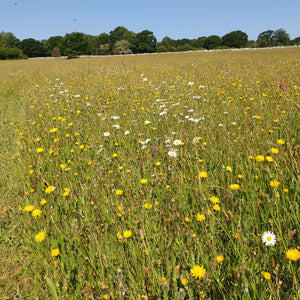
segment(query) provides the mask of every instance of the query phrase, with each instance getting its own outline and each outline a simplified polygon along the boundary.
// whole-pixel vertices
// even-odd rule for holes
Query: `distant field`
[[[0,61],[1,138],[0,167],[0,299],[12,299],[17,296],[28,299],[299,299],[300,295],[299,157],[300,133],[299,111],[300,105],[300,48],[253,51],[202,52],[55,60]]]

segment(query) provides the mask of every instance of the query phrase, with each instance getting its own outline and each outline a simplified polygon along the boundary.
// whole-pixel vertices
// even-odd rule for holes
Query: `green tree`
[[[300,37],[296,37],[295,39],[291,40],[291,45],[300,45]]]
[[[19,47],[23,52],[23,53],[29,57],[43,57],[51,55],[49,49],[45,47],[42,43],[34,39],[30,38],[29,38],[21,41]]]
[[[248,41],[248,36],[246,33],[239,30],[235,31],[233,31],[224,35],[222,38],[222,43],[225,47],[226,46],[234,48],[238,48],[245,47]]]
[[[65,35],[64,40],[62,44],[62,49],[63,55],[78,55],[87,54],[88,48],[88,41],[84,34],[79,32],[73,32]]]
[[[158,46],[161,46],[166,48],[167,49],[172,47],[176,47],[176,41],[166,36],[166,38],[165,36],[159,44],[158,42]]]
[[[281,45],[286,46],[290,44],[290,37],[288,33],[282,28],[280,28],[273,32],[272,36],[271,37],[272,42],[273,40],[273,45]]]
[[[110,43],[113,47],[117,41],[125,40],[129,41],[131,35],[129,30],[124,27],[120,26],[118,28],[117,26],[114,30],[110,31]]]
[[[157,44],[157,40],[153,33],[154,32],[152,32],[148,30],[145,30],[137,34],[136,35],[136,42],[137,52],[140,53],[152,53],[156,51]]]
[[[10,32],[1,32],[0,35],[0,46],[2,47],[6,47],[11,48],[18,47],[20,42],[20,40],[16,38],[14,34]]]
[[[130,50],[131,44],[126,40],[116,41],[114,48],[113,49],[113,53],[117,55],[126,54],[131,54],[132,52],[131,48]]]
[[[208,37],[207,38],[204,44],[204,48],[208,49],[208,50],[216,48],[221,46],[222,44],[222,39],[217,35],[212,35]]]
[[[61,55],[60,49],[56,47],[52,49],[51,54],[52,57],[60,57]]]
[[[101,44],[99,47],[99,51],[98,51],[100,55],[109,55],[111,52],[110,48],[110,44],[108,43],[104,44]]]
[[[0,60],[12,59],[16,59],[25,58],[23,54],[22,50],[19,49],[15,47],[8,48],[6,47],[0,47]]]
[[[200,38],[195,39],[191,42],[191,46],[195,48],[202,49],[200,48],[204,48],[205,41],[207,40],[207,37],[198,37]]]
[[[64,42],[64,38],[61,36],[54,36],[50,37],[46,42],[46,45],[51,52],[54,48],[59,48],[61,50],[63,42]]]
[[[98,37],[98,39],[99,45],[110,43],[110,35],[106,33],[101,33]]]
[[[271,47],[273,44],[271,37],[272,37],[274,31],[272,30],[266,30],[268,31],[264,31],[259,34],[256,41],[258,47]]]

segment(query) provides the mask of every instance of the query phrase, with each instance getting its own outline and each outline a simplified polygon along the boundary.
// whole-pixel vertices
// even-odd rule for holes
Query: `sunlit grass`
[[[5,255],[22,254],[24,267],[16,276],[8,272],[10,266],[4,265],[3,287],[9,283],[14,288],[4,289],[3,296],[35,296],[52,299],[119,299],[123,297],[133,299],[256,299],[287,297],[291,299],[299,297],[299,262],[295,251],[286,257],[285,252],[290,249],[299,249],[299,99],[300,92],[299,64],[299,49],[287,50],[175,54],[87,59],[0,62],[0,96],[12,107],[3,131],[11,137],[11,143],[3,146],[3,152],[8,151],[13,170],[4,170],[4,177],[14,171],[4,182],[6,186],[15,179],[19,184],[6,188],[12,193],[9,201],[5,196],[1,203],[1,250]],[[275,246],[268,246],[262,239],[262,234],[268,231],[276,236]],[[22,194],[13,193],[14,188]]]

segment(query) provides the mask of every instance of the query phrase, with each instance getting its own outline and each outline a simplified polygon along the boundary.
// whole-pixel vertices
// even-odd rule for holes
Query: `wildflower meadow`
[[[288,49],[196,52],[72,59],[43,59],[0,62],[1,139],[0,259],[0,299],[91,299],[300,299],[299,157],[300,131],[300,48]]]

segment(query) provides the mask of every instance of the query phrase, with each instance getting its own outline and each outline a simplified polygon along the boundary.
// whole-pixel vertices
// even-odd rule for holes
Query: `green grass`
[[[18,295],[22,297],[48,299],[206,299],[299,299],[299,261],[289,261],[284,254],[290,248],[299,248],[299,107],[300,82],[298,67],[299,62],[299,49],[286,50],[280,49],[264,51],[222,52],[91,58],[70,61],[54,60],[0,62],[0,96],[2,112],[1,141],[1,192],[0,212],[1,244],[1,283],[0,295],[5,299]],[[276,245],[268,247],[263,244],[261,236],[267,230],[277,235]],[[196,265],[203,266],[207,273],[200,279],[191,276],[191,269]],[[34,239],[39,232],[46,232],[46,238],[40,242]],[[210,200],[212,196],[219,197],[219,211]],[[25,211],[28,206],[34,206],[39,217]],[[271,280],[264,279],[262,272],[271,273]],[[176,150],[177,157],[172,157],[167,153],[172,149]],[[52,249],[59,249],[59,255],[51,257]],[[239,184],[237,191],[230,188],[231,184]],[[188,279],[187,288],[183,286],[182,278]],[[224,260],[221,264],[215,258],[222,255]],[[131,236],[126,238],[123,231],[131,231]],[[277,187],[271,186],[275,179],[280,183]],[[203,221],[197,221],[196,215],[202,215]],[[180,145],[174,145],[174,140],[181,140]],[[207,177],[200,177],[201,172],[207,172]],[[265,159],[259,162],[259,154]]]

